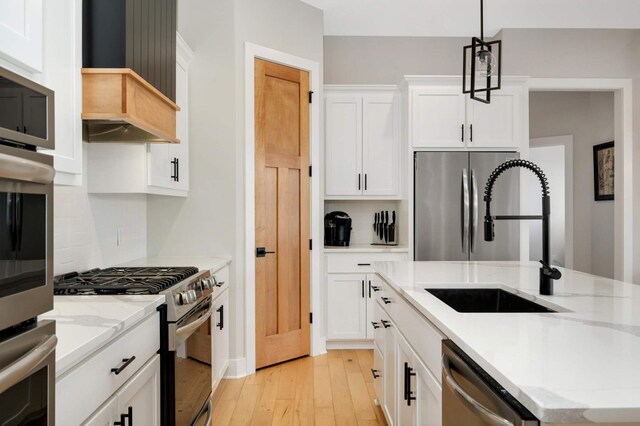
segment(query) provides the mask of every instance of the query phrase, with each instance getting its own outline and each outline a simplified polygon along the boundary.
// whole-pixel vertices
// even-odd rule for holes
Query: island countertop
[[[561,268],[563,277],[555,283],[554,296],[539,296],[539,264],[532,262],[374,262],[373,266],[378,274],[543,422],[556,423],[600,423],[633,422],[640,425],[640,286]],[[426,291],[425,288],[457,288],[461,287],[501,287],[561,312],[551,313],[459,313]]]

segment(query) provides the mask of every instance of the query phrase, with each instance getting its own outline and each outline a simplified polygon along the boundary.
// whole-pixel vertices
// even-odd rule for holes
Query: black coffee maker
[[[347,213],[339,211],[335,211],[325,215],[324,221],[325,225],[325,236],[324,238],[325,246],[349,246],[352,220]]]

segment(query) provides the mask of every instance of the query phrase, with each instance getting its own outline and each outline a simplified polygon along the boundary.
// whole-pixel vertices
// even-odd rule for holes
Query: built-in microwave
[[[10,71],[0,67],[0,140],[9,141],[20,145],[33,146],[53,149],[55,144],[54,113],[54,91]]]
[[[31,319],[53,308],[53,180],[54,176],[53,157],[49,155],[15,147],[0,145],[0,331]]]

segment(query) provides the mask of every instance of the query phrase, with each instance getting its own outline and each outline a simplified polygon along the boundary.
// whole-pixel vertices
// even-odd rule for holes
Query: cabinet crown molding
[[[405,75],[404,80],[401,86],[435,85],[438,86],[461,86],[462,84],[461,80],[463,76],[459,75]],[[526,76],[502,76],[502,81],[503,85],[508,84],[522,84],[527,82],[530,77]]]

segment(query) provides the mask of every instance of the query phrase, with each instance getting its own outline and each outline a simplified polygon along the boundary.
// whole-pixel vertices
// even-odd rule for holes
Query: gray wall
[[[263,0],[258,2],[250,0],[178,0],[178,30],[195,53],[190,66],[190,192],[186,199],[150,196],[148,203],[148,255],[228,255],[234,258],[231,269],[232,284],[230,291],[233,320],[231,324],[231,358],[244,358],[244,284],[243,280],[244,200],[244,45],[246,41],[317,61],[322,66],[323,36],[323,19],[322,12],[297,0]]]
[[[614,97],[612,92],[531,92],[530,97],[530,137],[534,138],[567,135],[573,135],[574,139],[573,157],[574,161],[573,182],[573,196],[574,213],[573,217],[574,231],[573,245],[574,251],[574,269],[585,272],[612,278],[614,274],[614,201],[594,201],[593,166],[593,145],[614,140]]]
[[[549,77],[632,78],[635,89],[633,93],[633,111],[640,111],[640,39],[640,30],[572,29],[504,29],[496,37],[503,39],[503,74],[508,75],[522,75],[536,77]],[[325,41],[325,84],[398,84],[404,74],[460,74],[462,57],[462,47],[469,39],[451,38],[431,38],[326,36]],[[640,283],[640,214],[634,214],[633,233],[634,259],[634,282]],[[640,164],[640,120],[635,119],[633,125],[634,141],[633,156],[634,164]],[[633,199],[634,212],[640,212],[640,171],[633,175]]]

